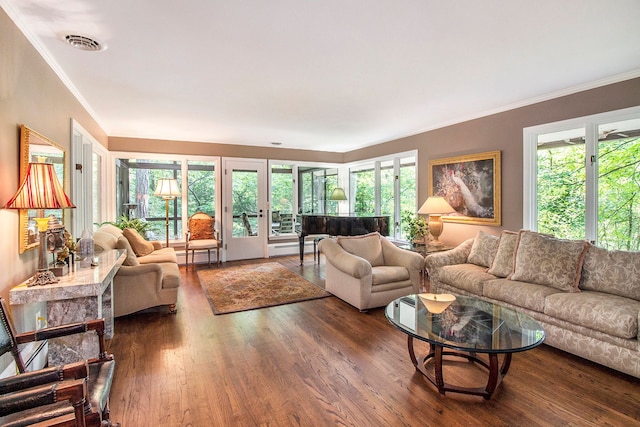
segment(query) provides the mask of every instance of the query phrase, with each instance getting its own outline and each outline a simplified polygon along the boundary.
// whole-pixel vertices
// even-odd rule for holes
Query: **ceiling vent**
[[[106,49],[106,45],[103,45],[97,41],[85,36],[77,35],[66,35],[65,38],[68,44],[69,44],[75,48],[87,51],[101,51]]]

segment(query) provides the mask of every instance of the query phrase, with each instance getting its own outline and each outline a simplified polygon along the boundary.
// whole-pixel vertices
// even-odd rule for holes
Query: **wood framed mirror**
[[[24,178],[29,162],[44,162],[53,164],[58,178],[64,187],[66,167],[66,152],[63,147],[46,137],[24,125],[21,125],[20,138],[20,183]],[[19,215],[19,253],[21,254],[28,250],[39,247],[39,236],[34,218],[36,217],[36,210],[21,209]],[[63,223],[63,209],[57,209],[55,210],[45,210],[45,216],[54,215]]]

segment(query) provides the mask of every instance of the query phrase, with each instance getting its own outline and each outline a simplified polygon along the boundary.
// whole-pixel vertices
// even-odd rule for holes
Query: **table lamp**
[[[157,186],[154,195],[162,197],[166,203],[166,247],[169,247],[169,201],[174,199],[179,196],[181,196],[181,192],[178,183],[176,179],[164,178],[158,180]]]
[[[442,215],[453,212],[454,210],[444,198],[439,196],[429,196],[422,206],[418,209],[418,214],[425,214],[429,215],[429,231],[433,238],[432,245],[437,246],[443,246],[442,242],[439,241],[439,237],[442,233],[443,227]]]
[[[44,209],[58,209],[75,208],[74,204],[70,201],[56,175],[52,163],[29,163],[25,176],[17,192],[5,205],[4,209],[37,209],[37,214],[35,219],[39,234],[39,249],[38,270],[36,274],[27,284],[29,286],[44,285],[60,281],[49,269],[47,257],[47,250],[46,237],[49,220],[44,214]]]
[[[347,198],[344,189],[340,187],[336,187],[332,192],[329,199],[335,201],[342,201],[347,200]]]

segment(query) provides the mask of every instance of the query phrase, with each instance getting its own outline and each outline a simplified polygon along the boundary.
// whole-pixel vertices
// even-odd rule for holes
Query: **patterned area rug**
[[[227,268],[202,270],[198,271],[200,282],[206,293],[214,314],[223,314],[297,302],[331,296],[328,292],[298,275],[276,262],[271,263],[253,264]]]

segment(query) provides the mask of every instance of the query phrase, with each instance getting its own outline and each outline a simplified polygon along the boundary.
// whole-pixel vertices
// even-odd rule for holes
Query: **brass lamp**
[[[154,195],[162,197],[166,203],[166,247],[169,247],[169,201],[174,199],[179,196],[181,196],[181,192],[178,183],[176,179],[164,178],[158,180],[157,186]]]
[[[442,215],[453,212],[455,211],[444,198],[439,196],[429,196],[422,206],[418,209],[418,214],[425,214],[429,215],[429,231],[433,238],[432,245],[437,246],[442,246],[443,244],[439,241],[439,237],[442,233],[443,229]]]
[[[37,209],[37,215],[35,219],[40,237],[39,248],[38,270],[27,286],[44,285],[60,281],[49,269],[47,257],[47,250],[46,237],[49,220],[44,214],[44,209],[55,209],[76,208],[66,194],[56,175],[52,163],[29,163],[25,176],[17,192],[5,205],[4,209]]]

